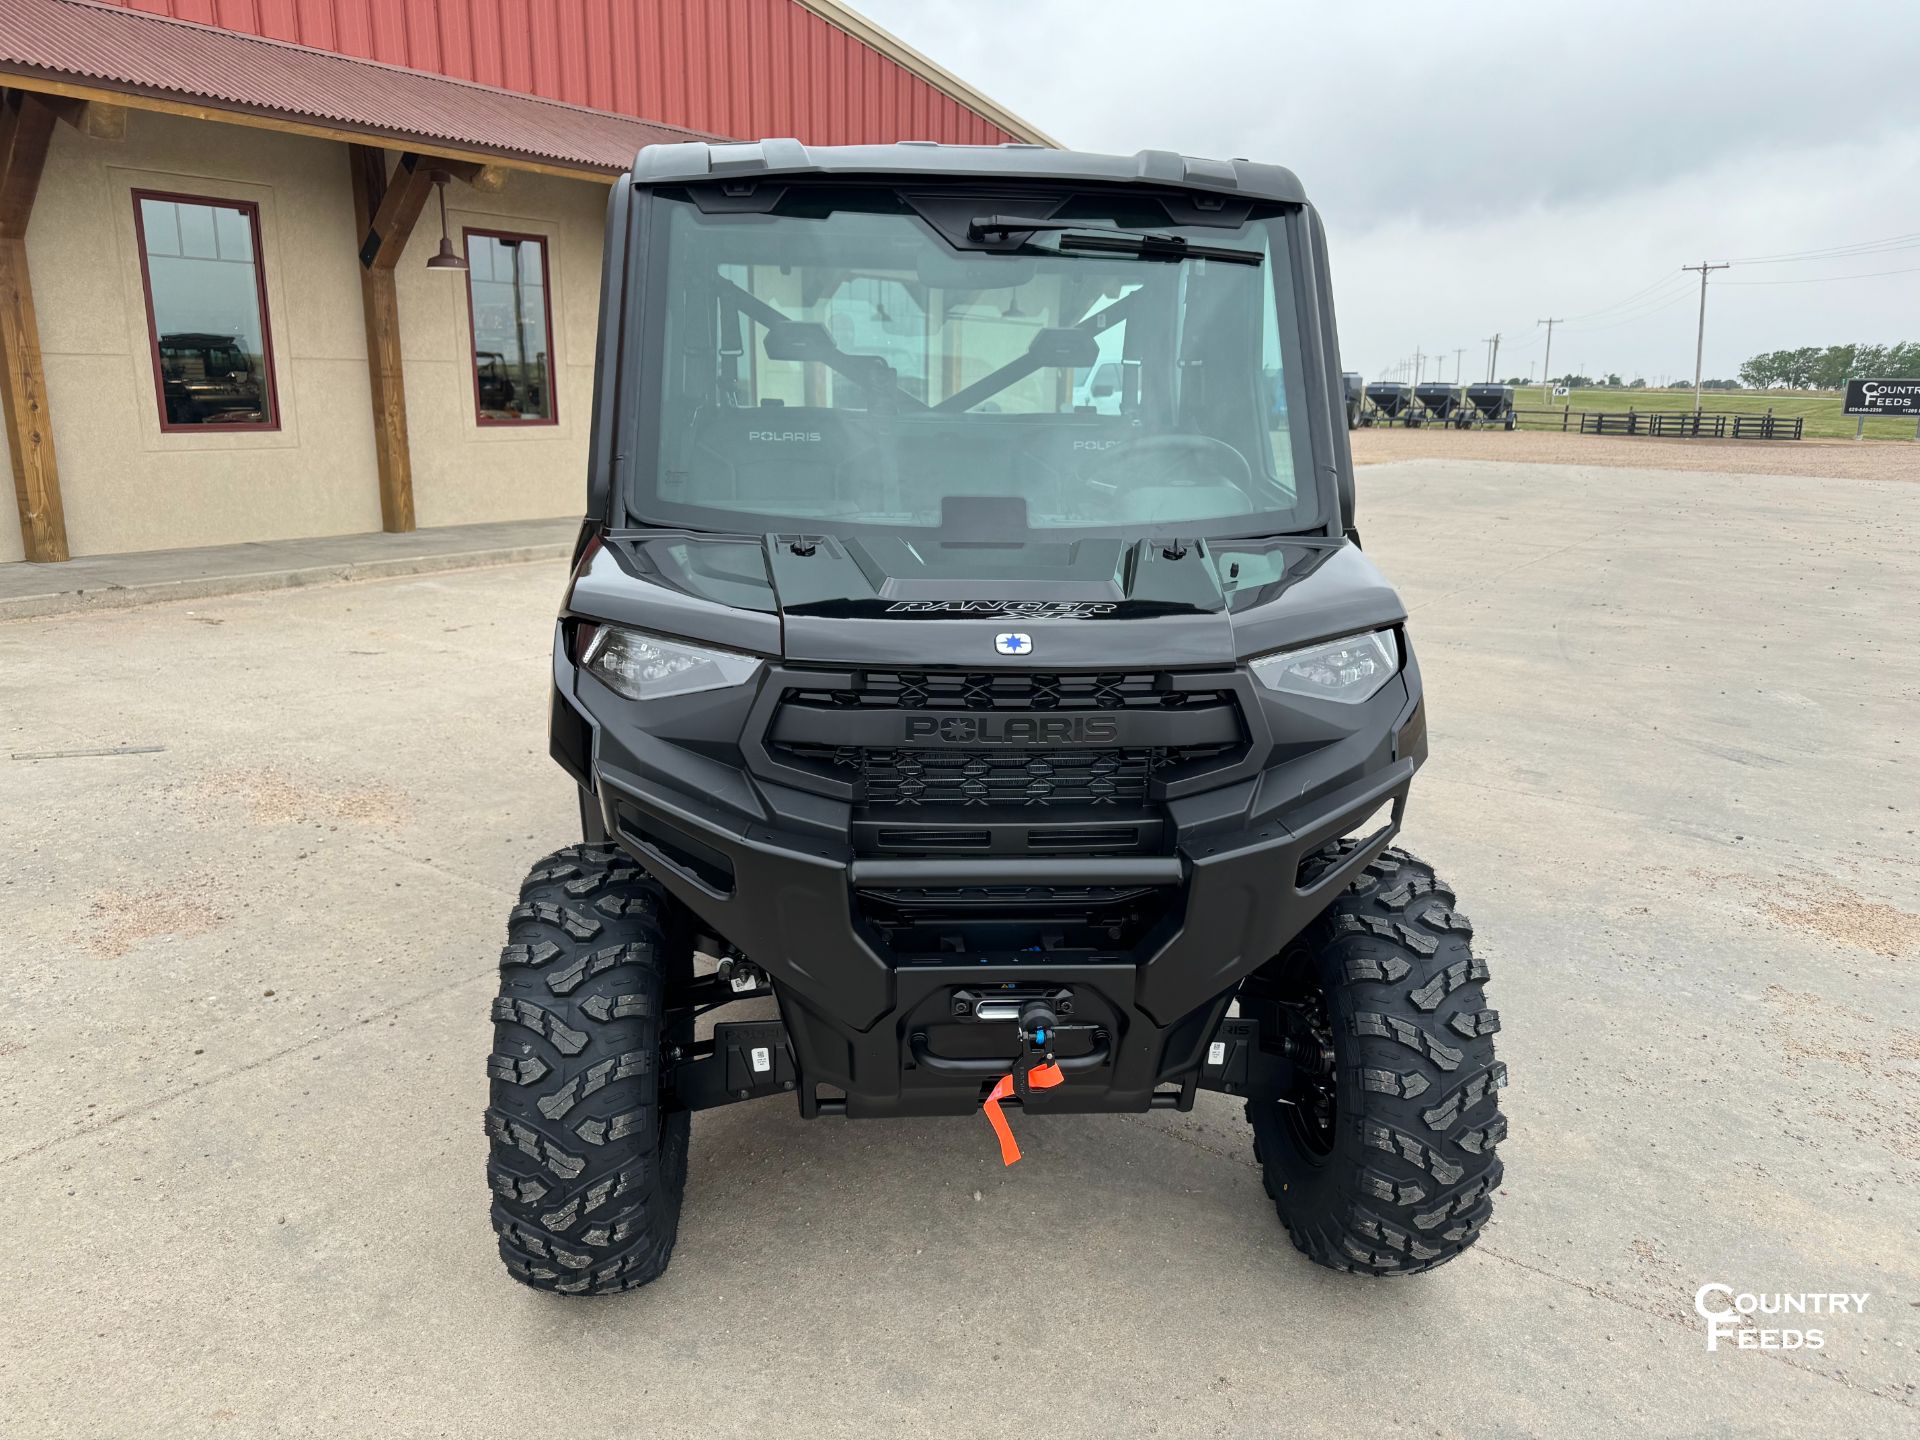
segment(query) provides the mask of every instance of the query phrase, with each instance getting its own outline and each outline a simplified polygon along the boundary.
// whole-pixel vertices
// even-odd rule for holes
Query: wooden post
[[[0,91],[0,395],[25,557],[30,562],[65,561],[69,554],[25,239],[55,120],[54,113],[36,95]]]
[[[373,420],[383,530],[394,533],[413,531],[416,526],[396,286],[394,270],[431,189],[430,167],[413,154],[405,155],[390,178],[383,150],[356,144],[348,146],[359,250]]]

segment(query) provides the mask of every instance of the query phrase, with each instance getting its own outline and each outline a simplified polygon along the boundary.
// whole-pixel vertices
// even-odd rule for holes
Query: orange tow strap
[[[1004,1164],[1010,1166],[1021,1159],[1021,1153],[999,1103],[1013,1093],[1013,1079],[1011,1074],[998,1079],[981,1107],[997,1136]],[[1027,1079],[1030,1086],[1041,1089],[1056,1087],[1064,1082],[1064,1074],[1056,1063],[1049,1062],[1035,1067],[1028,1072]]]

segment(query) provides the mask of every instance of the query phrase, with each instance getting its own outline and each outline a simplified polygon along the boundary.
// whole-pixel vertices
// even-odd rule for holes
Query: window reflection
[[[252,204],[136,192],[135,204],[163,427],[274,428],[278,424],[258,244],[258,213]]]
[[[546,242],[536,236],[469,230],[465,234],[469,281],[477,411],[480,423],[549,423],[555,419],[555,398],[552,391]]]

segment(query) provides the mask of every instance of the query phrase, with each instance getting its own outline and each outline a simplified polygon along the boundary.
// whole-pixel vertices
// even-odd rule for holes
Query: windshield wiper
[[[1090,229],[1081,224],[1037,218],[993,215],[977,217],[968,225],[969,238],[978,241],[994,235],[1005,237],[1043,232],[1057,232],[1056,253],[1072,250],[1133,255],[1150,260],[1177,261],[1192,259],[1212,259],[1230,263],[1261,265],[1265,257],[1258,251],[1197,244],[1180,235]]]

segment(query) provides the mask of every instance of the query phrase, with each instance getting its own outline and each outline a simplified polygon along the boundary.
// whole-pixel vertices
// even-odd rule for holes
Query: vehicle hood
[[[1206,542],[1157,537],[969,542],[887,536],[846,537],[773,535],[755,538],[650,533],[606,536],[582,560],[569,604],[573,612],[810,664],[1034,669],[1193,668],[1228,665],[1255,654],[1401,620],[1405,608],[1371,562],[1351,542],[1290,538]]]

